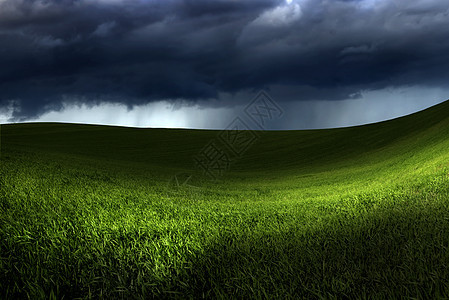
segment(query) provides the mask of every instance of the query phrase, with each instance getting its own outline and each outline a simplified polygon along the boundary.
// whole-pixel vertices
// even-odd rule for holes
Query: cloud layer
[[[403,1],[399,0],[294,0],[290,1],[270,0],[126,0],[0,0],[0,107],[8,107],[11,102],[18,103],[13,115],[16,120],[38,116],[51,110],[60,110],[68,101],[92,106],[105,101],[130,107],[153,102],[179,100],[216,107],[239,101],[239,94],[262,88],[277,89],[281,101],[343,100],[360,97],[362,91],[405,86],[446,87],[449,77],[449,2],[432,0]]]

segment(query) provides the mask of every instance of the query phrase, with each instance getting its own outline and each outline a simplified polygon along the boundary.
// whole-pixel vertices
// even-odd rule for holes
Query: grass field
[[[210,180],[195,167],[193,157],[210,141],[217,137],[218,131],[196,130],[144,129],[66,124],[14,124],[1,126],[0,199],[0,298],[182,298],[411,298],[449,298],[449,101],[426,110],[395,120],[364,126],[325,130],[260,132],[258,141],[217,180]],[[183,173],[192,176],[189,185],[172,186],[172,176]]]

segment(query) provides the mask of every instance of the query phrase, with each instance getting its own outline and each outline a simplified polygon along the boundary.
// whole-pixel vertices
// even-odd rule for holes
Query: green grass
[[[194,165],[193,158],[210,140],[216,140],[218,131],[196,130],[143,129],[67,124],[24,124],[2,125],[0,173],[0,298],[231,298],[449,298],[449,101],[421,112],[391,121],[358,127],[323,130],[260,132],[260,139],[218,180],[208,180]],[[171,178],[178,173],[192,174],[191,185],[177,188],[169,184]]]

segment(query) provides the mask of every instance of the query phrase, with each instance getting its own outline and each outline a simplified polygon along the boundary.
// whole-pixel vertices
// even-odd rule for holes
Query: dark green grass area
[[[194,165],[193,157],[210,141],[217,138],[218,131],[196,130],[143,129],[67,124],[18,124],[1,126],[0,189],[0,298],[124,298],[370,298],[449,298],[449,101],[418,113],[390,121],[364,126],[326,130],[259,132],[261,138],[218,180],[208,180]],[[182,173],[192,176],[188,186],[175,187],[170,179]]]

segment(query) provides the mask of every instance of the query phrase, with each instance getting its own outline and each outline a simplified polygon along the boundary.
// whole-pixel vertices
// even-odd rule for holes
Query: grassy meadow
[[[147,129],[50,123],[9,124],[1,126],[0,193],[0,298],[59,299],[89,298],[124,299],[173,298],[305,298],[309,299],[348,298],[449,298],[449,101],[421,112],[389,121],[357,127],[320,130],[259,132],[260,138],[218,180],[211,180],[196,167],[193,158],[210,141],[217,138],[218,130]],[[187,185],[173,185],[173,176],[179,174],[191,176]]]

